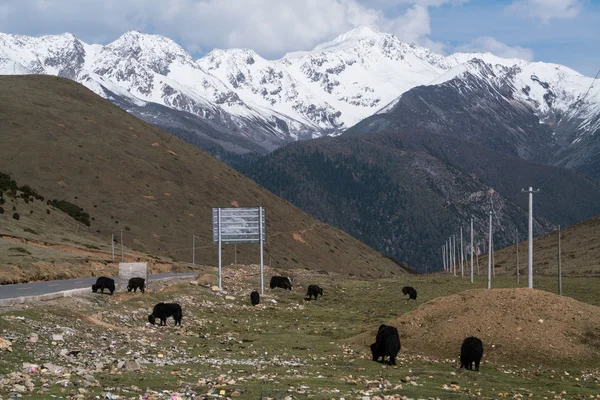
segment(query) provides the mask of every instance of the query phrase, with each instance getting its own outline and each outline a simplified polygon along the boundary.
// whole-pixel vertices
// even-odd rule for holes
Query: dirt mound
[[[534,289],[521,288],[517,289],[480,289],[470,290],[454,295],[434,299],[425,303],[416,309],[389,323],[397,327],[401,336],[402,352],[416,353],[446,358],[455,358],[459,357],[461,344],[466,336],[476,336],[484,342],[484,359],[491,362],[504,363],[533,363],[547,365],[557,365],[564,362],[600,360],[600,307],[579,302],[573,299]],[[360,334],[353,342],[365,345],[373,342],[374,334]]]

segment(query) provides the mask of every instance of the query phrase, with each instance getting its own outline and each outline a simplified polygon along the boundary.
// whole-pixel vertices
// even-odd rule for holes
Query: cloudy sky
[[[371,25],[382,31],[393,33],[404,40],[426,46],[445,55],[457,51],[489,51],[497,55],[564,64],[588,76],[594,76],[600,68],[600,0],[0,0],[0,32],[31,35],[52,34],[71,32],[85,42],[107,44],[129,29],[171,37],[198,58],[213,48],[245,47],[253,49],[266,58],[278,58],[288,51],[307,50],[359,25]]]

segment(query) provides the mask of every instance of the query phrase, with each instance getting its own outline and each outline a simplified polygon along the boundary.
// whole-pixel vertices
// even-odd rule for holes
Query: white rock
[[[5,339],[1,338],[0,339],[0,350],[5,349],[9,349],[11,346],[11,342]]]
[[[127,360],[125,363],[124,368],[125,370],[130,371],[137,371],[141,370],[141,368],[138,362],[134,360]]]

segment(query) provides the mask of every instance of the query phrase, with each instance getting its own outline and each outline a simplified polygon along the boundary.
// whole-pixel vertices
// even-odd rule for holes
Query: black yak
[[[323,296],[323,289],[321,288],[317,285],[310,285],[308,287],[306,295],[309,297],[309,301],[313,295],[316,301],[318,296],[319,295]]]
[[[472,364],[475,363],[475,370],[479,372],[479,367],[480,363],[483,353],[483,346],[482,341],[478,338],[471,336],[464,339],[461,348],[460,360],[461,364],[460,368],[472,369]]]
[[[273,276],[271,279],[270,284],[270,288],[273,289],[277,287],[284,289],[292,290],[292,282],[290,278],[289,277],[277,276]]]
[[[379,328],[376,337],[376,341],[370,346],[372,353],[373,361],[378,361],[381,357],[381,362],[391,365],[396,365],[396,357],[401,348],[400,338],[397,330],[395,327],[382,324]],[[384,358],[389,355],[389,360],[386,362]]]
[[[414,288],[409,286],[406,286],[402,288],[402,292],[404,295],[408,294],[409,296],[409,300],[411,299],[416,300],[417,296],[417,292]]]
[[[254,306],[258,304],[259,304],[260,300],[260,296],[258,292],[259,291],[252,291],[250,295],[251,302]]]
[[[168,317],[172,316],[175,321],[175,325],[181,325],[182,314],[182,310],[180,305],[176,303],[159,303],[154,306],[152,313],[148,317],[148,321],[154,325],[156,317],[160,319],[159,325],[166,325],[166,321]]]
[[[103,294],[104,289],[108,289],[109,290],[111,295],[114,293],[115,289],[115,284],[114,279],[103,276],[97,278],[96,283],[92,285],[92,290],[95,294],[99,289]]]
[[[145,279],[140,277],[135,277],[130,279],[129,279],[127,288],[128,292],[132,291],[136,292],[138,287],[143,294],[145,291]]]

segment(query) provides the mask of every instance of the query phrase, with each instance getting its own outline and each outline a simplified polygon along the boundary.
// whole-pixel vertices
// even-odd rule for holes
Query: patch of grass
[[[31,255],[31,253],[29,251],[22,247],[13,247],[9,248],[9,251],[15,251],[17,252],[26,254]]]
[[[29,228],[24,228],[23,230],[26,232],[36,235],[39,235],[39,233],[33,229]]]
[[[26,337],[36,324],[47,326],[71,326],[77,331],[71,338],[85,344],[87,350],[104,349],[111,340],[116,341],[108,360],[132,358],[128,350],[143,351],[142,373],[110,373],[111,364],[101,372],[92,373],[102,387],[90,389],[90,398],[108,390],[128,398],[134,396],[121,391],[134,385],[146,390],[194,391],[205,395],[213,386],[215,395],[223,389],[229,398],[236,390],[242,398],[283,398],[289,395],[295,398],[333,399],[391,395],[413,398],[478,399],[498,398],[507,393],[512,397],[553,398],[564,390],[569,394],[561,398],[597,395],[599,378],[583,379],[586,372],[578,360],[557,369],[527,363],[504,365],[487,362],[484,356],[480,372],[457,370],[455,361],[424,356],[404,347],[399,354],[397,366],[387,366],[371,361],[368,347],[346,346],[345,341],[362,332],[373,332],[376,327],[437,297],[485,285],[487,281],[480,276],[473,285],[465,279],[443,276],[410,276],[397,279],[359,280],[321,275],[309,271],[296,276],[297,285],[293,291],[267,289],[260,306],[250,307],[247,293],[256,283],[256,277],[247,277],[243,287],[230,278],[225,280],[236,300],[228,300],[206,288],[192,286],[185,282],[171,285],[159,291],[150,290],[144,294],[118,293],[113,296],[89,296],[90,301],[68,299],[40,307],[0,315],[0,329]],[[183,328],[174,328],[170,319],[168,327],[145,328],[145,318],[155,304],[160,301],[181,303],[183,308]],[[24,352],[25,341],[16,341],[9,360],[0,362],[0,374],[12,372],[25,361],[47,357],[48,338],[40,338],[43,342]],[[76,311],[91,315],[103,312],[103,321],[130,330],[126,335],[83,321],[73,325]],[[321,283],[326,293],[317,301],[304,301],[304,288],[310,283]],[[404,284],[419,288],[419,301],[404,301],[400,290]],[[65,395],[59,385],[50,385],[48,394]],[[567,280],[574,293],[582,291],[577,280]],[[172,365],[160,365],[159,353],[163,353],[166,361],[180,359]],[[495,285],[512,283],[497,278]],[[11,319],[12,315],[25,317],[26,321]],[[153,345],[144,344],[133,350],[139,340]],[[226,377],[227,383],[219,385],[220,376]],[[596,333],[590,333],[590,340],[597,340]]]

